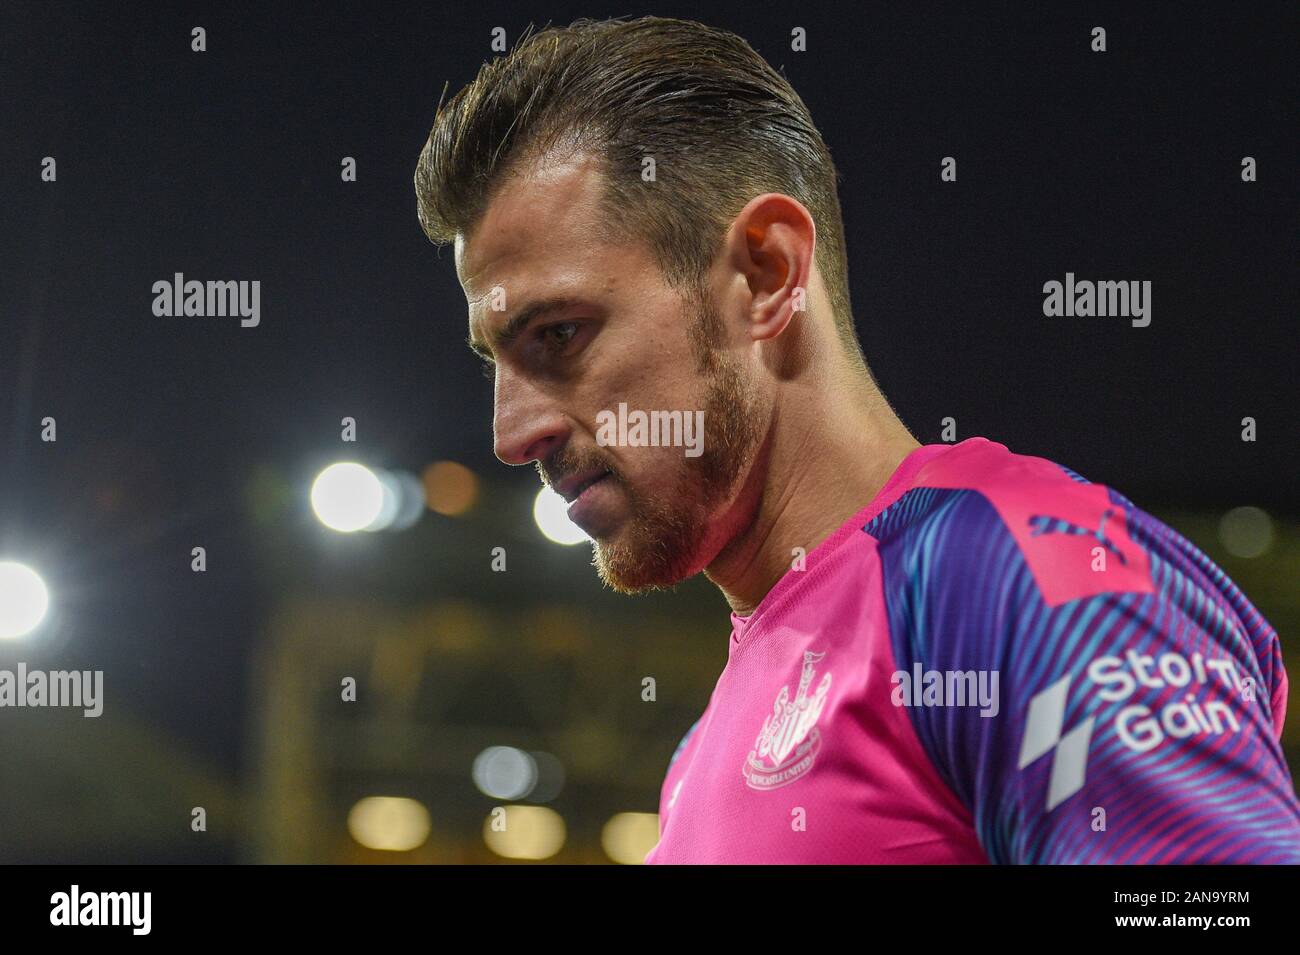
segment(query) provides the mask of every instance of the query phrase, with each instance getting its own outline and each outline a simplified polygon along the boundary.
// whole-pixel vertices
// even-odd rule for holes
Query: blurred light
[[[418,478],[409,471],[401,470],[389,473],[397,490],[398,507],[391,524],[391,530],[405,530],[416,524],[423,515],[425,508],[425,498],[423,486]]]
[[[384,489],[376,475],[369,469],[357,463],[345,462],[331,465],[322,471],[313,484],[311,491],[311,504],[319,520],[328,527],[339,532],[350,533],[367,527],[379,516],[384,504]]]
[[[380,486],[382,494],[380,507],[374,518],[360,529],[371,532],[385,530],[391,526],[399,511],[401,495],[401,488],[393,474],[381,469],[375,469],[373,473]]]
[[[5,561],[0,563],[0,639],[11,639],[24,636],[36,628],[44,618],[49,604],[48,591],[44,582],[37,572],[22,563]]]
[[[602,848],[612,861],[624,864],[643,864],[645,857],[659,841],[658,815],[654,813],[624,812],[611,817],[602,829],[601,840]]]
[[[553,542],[564,545],[572,545],[590,539],[580,527],[568,519],[567,512],[568,505],[563,497],[548,487],[544,487],[537,496],[534,506],[534,519],[544,535]]]
[[[566,840],[566,829],[562,816],[547,807],[513,805],[505,807],[505,829],[493,830],[495,815],[490,813],[484,824],[484,839],[489,848],[504,858],[537,860],[549,858],[559,852]]]
[[[354,840],[366,848],[389,851],[410,851],[424,844],[431,830],[431,821],[427,809],[417,800],[401,797],[375,797],[362,798],[351,810],[348,817],[348,829]]]
[[[538,775],[537,765],[528,753],[517,748],[502,746],[493,746],[481,752],[475,759],[472,770],[473,781],[480,791],[493,798],[511,800],[521,799],[529,794],[536,783]]]
[[[409,472],[400,470],[394,471],[375,469],[374,474],[380,485],[383,494],[381,506],[374,519],[360,529],[370,532],[389,530],[404,530],[414,525],[424,512],[424,493],[420,482]]]
[[[425,498],[429,509],[447,516],[458,516],[468,511],[476,501],[478,494],[478,479],[471,469],[452,461],[437,461],[427,467],[422,474]]]
[[[1263,555],[1270,547],[1274,536],[1272,522],[1268,514],[1259,508],[1248,506],[1243,506],[1228,511],[1220,521],[1219,530],[1220,539],[1226,550],[1234,556],[1245,558],[1253,558]]]
[[[537,781],[528,795],[529,801],[535,803],[549,802],[558,796],[565,782],[565,773],[563,765],[559,759],[550,753],[539,751],[530,752],[537,769]]]

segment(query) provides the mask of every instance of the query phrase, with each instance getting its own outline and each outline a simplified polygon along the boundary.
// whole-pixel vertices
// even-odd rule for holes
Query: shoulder
[[[906,494],[864,528],[881,546],[882,562],[904,572],[913,586],[963,587],[977,592],[1030,585],[1050,608],[1096,594],[1126,592],[1150,593],[1154,590],[1147,551],[1129,536],[1130,501],[1108,487],[1089,482],[1067,468],[1043,458],[1013,453],[1002,445],[976,437],[955,446],[920,468]]]
[[[921,745],[950,787],[971,810],[981,843],[994,861],[1227,861],[1282,856],[1293,860],[1299,811],[1278,744],[1288,687],[1275,632],[1221,570],[1184,538],[1106,486],[1086,482],[1059,465],[979,440],[956,446],[920,468],[907,493],[864,529],[878,541],[886,617],[899,683],[923,684],[934,699],[902,695]],[[1195,821],[1218,846],[1152,843],[1148,838],[1159,818],[1177,815]],[[1091,827],[1098,806],[1131,823],[1106,842]],[[1220,794],[1233,788],[1245,793],[1228,804]],[[978,707],[969,704],[971,687],[979,689]],[[1256,852],[1249,840],[1266,839]]]

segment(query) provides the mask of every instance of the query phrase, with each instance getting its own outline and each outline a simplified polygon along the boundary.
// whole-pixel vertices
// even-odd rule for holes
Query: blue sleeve
[[[910,507],[926,511],[907,534],[881,534],[881,561],[891,638],[900,674],[918,685],[909,715],[926,752],[946,782],[971,811],[980,842],[994,863],[1300,863],[1300,807],[1278,739],[1287,685],[1276,634],[1217,567],[1176,533],[1110,491],[1127,548],[1142,547],[1151,584],[1143,591],[1121,589],[1048,604],[1018,540],[995,507],[976,491],[920,489]],[[1058,532],[1062,547],[1076,546],[1066,521],[1058,528],[1044,520],[1025,534]]]

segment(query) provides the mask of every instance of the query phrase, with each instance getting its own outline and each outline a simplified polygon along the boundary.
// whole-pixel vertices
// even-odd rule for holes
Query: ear
[[[749,334],[753,341],[773,339],[782,334],[791,321],[806,313],[808,289],[811,279],[816,237],[814,221],[808,210],[794,198],[780,193],[768,193],[754,198],[739,212],[726,238],[729,258],[735,271],[744,276],[749,294]]]

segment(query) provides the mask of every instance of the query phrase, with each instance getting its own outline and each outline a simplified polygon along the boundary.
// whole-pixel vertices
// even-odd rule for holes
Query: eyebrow
[[[506,322],[499,331],[487,333],[491,344],[486,344],[471,333],[466,339],[467,346],[484,360],[490,362],[494,360],[492,356],[495,351],[509,346],[530,323],[540,317],[575,306],[580,303],[578,299],[566,296],[541,300],[530,304]]]

